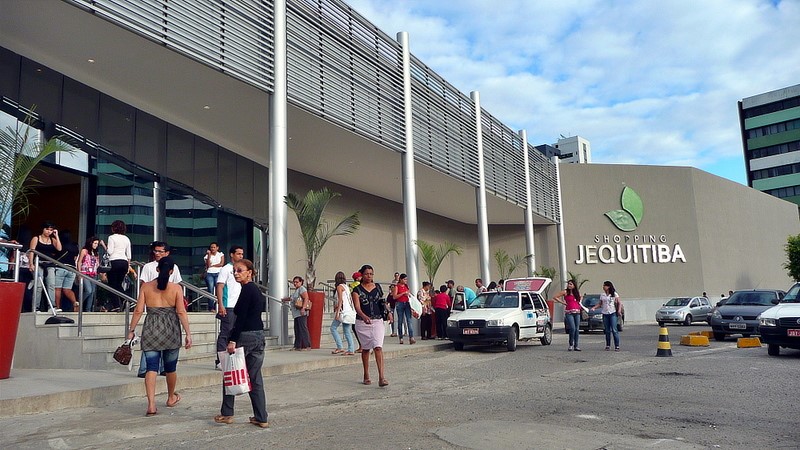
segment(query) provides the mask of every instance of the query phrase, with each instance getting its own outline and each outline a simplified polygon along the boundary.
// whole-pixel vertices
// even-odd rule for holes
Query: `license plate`
[[[794,337],[800,337],[800,329],[788,329],[787,332],[787,336]]]
[[[467,335],[475,335],[479,334],[479,329],[477,328],[466,328],[462,330],[462,334]]]
[[[730,323],[729,326],[730,329],[738,329],[740,330],[745,329],[747,328],[747,324],[743,323]]]

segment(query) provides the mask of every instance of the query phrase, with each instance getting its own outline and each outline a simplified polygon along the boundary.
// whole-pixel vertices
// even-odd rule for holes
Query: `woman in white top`
[[[108,237],[107,244],[107,249],[111,266],[111,270],[107,274],[109,286],[121,292],[123,291],[122,284],[124,278],[128,273],[130,267],[131,253],[131,243],[129,239],[126,235],[126,223],[120,220],[115,220],[111,225],[112,234]],[[118,311],[121,309],[122,299],[115,295],[111,295],[106,309],[110,311]]]
[[[352,333],[352,324],[355,323],[355,311],[352,302],[351,293],[346,281],[345,274],[339,270],[335,276],[335,281],[337,297],[337,301],[334,310],[334,319],[331,325],[330,330],[337,347],[331,354],[354,355],[354,345]],[[347,351],[343,347],[343,343],[338,331],[339,324],[343,324],[344,333],[347,344]]]
[[[611,336],[613,336],[615,351],[620,351],[620,345],[619,332],[617,326],[618,315],[621,310],[622,306],[619,296],[616,292],[614,285],[611,281],[605,281],[603,284],[604,293],[600,294],[600,302],[591,309],[594,310],[598,308],[602,308],[603,321],[606,345],[605,350],[610,350]]]
[[[219,245],[215,242],[211,242],[204,258],[205,268],[205,278],[207,289],[211,294],[215,294],[216,286],[220,270],[225,264],[225,257],[223,253],[219,251]],[[215,310],[216,308],[214,302],[210,300],[209,305],[209,310]]]

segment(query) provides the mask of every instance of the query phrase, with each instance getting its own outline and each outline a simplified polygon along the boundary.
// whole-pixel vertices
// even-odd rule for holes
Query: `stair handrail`
[[[216,295],[209,293],[207,289],[203,289],[188,282],[183,280],[179,283],[184,290],[184,297],[187,289],[188,290],[200,296],[191,301],[188,305],[191,305],[198,301],[200,298],[204,297],[208,298],[215,303],[218,301]]]
[[[12,262],[12,260],[2,263],[10,266],[14,265],[13,278],[14,283],[19,281],[19,264],[22,246],[23,245],[10,241],[0,240],[0,248],[5,248],[14,250],[14,257]]]
[[[87,280],[94,285],[122,298],[125,304],[125,320],[123,336],[127,337],[128,331],[128,325],[130,321],[130,306],[137,303],[136,299],[126,294],[115,289],[100,281],[82,273],[73,266],[64,264],[34,249],[27,250],[34,255],[34,265],[35,269],[33,281],[34,285],[32,302],[33,302],[32,308],[38,307],[39,301],[39,292],[35,284],[38,282],[41,275],[41,269],[40,264],[41,260],[54,264],[54,266],[67,270],[75,274],[80,280]],[[83,316],[83,309],[82,305],[78,309],[78,337],[82,336]],[[83,283],[79,283],[79,290],[80,304],[83,300]],[[54,304],[52,306],[54,309],[58,306]]]
[[[268,305],[267,310],[270,311],[271,309],[269,306],[271,303],[278,304],[282,322],[282,331],[280,336],[275,336],[279,338],[279,345],[288,345],[288,317],[290,314],[289,305],[284,301],[268,294],[269,290],[268,286],[253,282],[262,292],[268,300],[267,305]],[[270,336],[274,336],[274,331],[270,329]]]

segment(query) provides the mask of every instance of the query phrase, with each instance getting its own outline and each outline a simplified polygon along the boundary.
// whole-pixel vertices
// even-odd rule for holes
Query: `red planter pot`
[[[319,349],[320,347],[322,331],[322,323],[324,308],[325,297],[323,292],[319,291],[308,291],[309,298],[312,303],[312,307],[309,313],[307,321],[311,345],[311,349]]]
[[[25,288],[25,284],[17,282],[0,282],[0,379],[6,379],[10,377],[10,374],[21,311]]]

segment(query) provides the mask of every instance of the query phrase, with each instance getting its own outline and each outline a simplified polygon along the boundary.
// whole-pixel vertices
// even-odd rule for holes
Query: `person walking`
[[[407,274],[403,273],[399,276],[398,282],[392,289],[391,294],[396,303],[396,311],[398,318],[397,329],[399,336],[400,345],[404,343],[404,333],[407,332],[409,339],[409,343],[413,345],[417,342],[414,338],[412,323],[412,312],[409,302],[411,295],[407,282]]]
[[[241,285],[241,291],[238,299],[233,309],[236,319],[228,340],[226,349],[229,354],[234,354],[237,347],[243,347],[245,355],[245,360],[251,387],[249,394],[254,416],[249,417],[249,423],[261,428],[268,428],[269,426],[263,378],[261,371],[263,365],[265,344],[264,325],[261,317],[266,308],[266,299],[254,282],[255,270],[252,261],[245,259],[241,259],[234,264],[234,276]],[[234,407],[236,395],[225,395],[225,388],[223,384],[223,397],[220,414],[213,418],[216,423],[232,424],[234,420]]]
[[[73,289],[75,283],[76,273],[68,269],[56,266],[54,271],[55,273],[55,298],[54,303],[64,311],[70,310],[74,312],[79,312],[80,304]],[[57,259],[59,263],[69,267],[75,267],[79,251],[76,243],[72,242],[70,230],[64,230],[61,234],[60,238],[62,245],[62,250],[59,254]],[[62,297],[66,299],[69,303],[65,302],[62,306]],[[65,306],[69,306],[68,310]]]
[[[291,296],[283,301],[290,301],[290,308],[294,322],[294,332],[295,336],[294,343],[294,350],[299,351],[310,350],[311,345],[307,321],[309,311],[311,307],[306,287],[303,284],[304,280],[299,276],[295,276],[292,281],[295,289]]]
[[[76,268],[84,275],[96,280],[100,261],[99,258],[98,248],[101,244],[105,248],[105,244],[95,236],[91,236],[82,248],[76,261]],[[81,300],[84,313],[94,311],[94,295],[97,287],[92,282],[82,278],[83,288],[83,297]]]
[[[238,262],[244,259],[244,251],[243,247],[234,245],[230,249],[229,254],[230,258],[230,262],[222,267],[219,272],[216,283],[217,313],[216,318],[220,321],[219,328],[219,332],[216,344],[217,352],[221,352],[226,350],[229,337],[236,319],[234,310],[238,300],[241,290],[241,284],[235,279],[234,272],[234,265]],[[219,358],[218,355],[215,361],[215,369],[221,370]]]
[[[111,225],[112,234],[107,238],[107,247],[111,268],[107,275],[108,279],[108,283],[110,287],[120,292],[124,291],[122,285],[123,279],[129,272],[131,256],[131,244],[130,240],[126,235],[126,224],[121,220],[114,220]],[[120,311],[122,306],[122,298],[113,294],[110,297],[108,311]]]
[[[400,274],[399,272],[395,272],[394,277],[389,287],[389,293],[387,296],[387,300],[388,306],[393,315],[396,317],[396,301],[392,295],[392,291],[399,282]],[[397,337],[397,324],[395,320],[390,323],[391,333],[390,337]]]
[[[567,330],[569,334],[569,344],[568,351],[581,351],[578,345],[579,337],[581,314],[581,296],[577,287],[575,280],[569,280],[565,289],[556,294],[551,300],[565,305],[565,319],[567,326]]]
[[[619,295],[618,295],[612,282],[608,280],[604,282],[602,287],[604,292],[600,296],[600,301],[592,309],[602,308],[603,321],[606,345],[605,348],[606,352],[610,349],[612,335],[616,352],[620,350],[620,343],[619,332],[617,326],[617,321],[618,315],[621,310],[622,306]]]
[[[352,300],[356,310],[356,331],[359,336],[362,348],[363,384],[370,385],[371,381],[369,373],[369,358],[370,350],[374,351],[376,364],[378,371],[380,387],[387,387],[389,383],[385,376],[384,358],[382,350],[385,332],[384,313],[391,315],[387,307],[383,291],[380,285],[374,282],[374,268],[370,265],[365,265],[361,267],[362,281],[354,290],[352,294]]]
[[[223,253],[219,251],[219,247],[216,242],[212,242],[209,246],[204,258],[205,270],[205,280],[208,292],[213,295],[215,295],[218,276],[221,269],[225,264],[225,257]],[[216,306],[213,301],[208,304],[208,311],[216,311]]]
[[[182,397],[175,390],[177,382],[177,364],[181,342],[181,326],[185,333],[185,347],[187,351],[193,344],[181,288],[178,284],[169,282],[175,264],[172,259],[167,257],[160,260],[157,267],[158,273],[157,279],[142,284],[135,309],[129,327],[128,339],[135,338],[135,329],[147,306],[147,315],[142,331],[141,348],[145,355],[147,367],[145,378],[145,385],[148,404],[146,416],[157,415],[157,408],[155,404],[155,387],[160,364],[163,364],[166,379],[168,395],[166,407],[175,407]]]
[[[334,318],[331,325],[330,330],[335,342],[337,348],[331,354],[337,354],[354,355],[354,346],[351,326],[349,322],[355,319],[354,311],[352,306],[351,293],[346,281],[345,274],[340,271],[335,274],[336,299],[337,299],[334,309]],[[342,324],[347,346],[347,351],[343,347],[343,343],[337,328]]]

